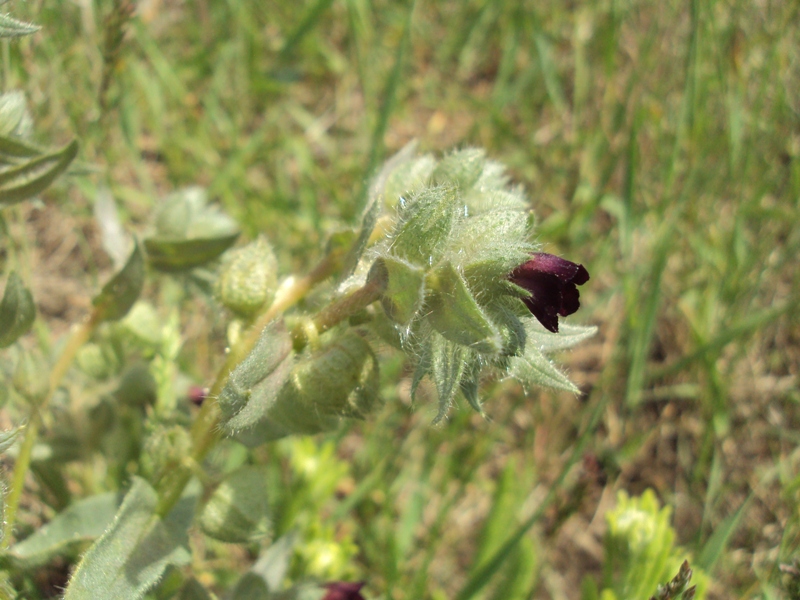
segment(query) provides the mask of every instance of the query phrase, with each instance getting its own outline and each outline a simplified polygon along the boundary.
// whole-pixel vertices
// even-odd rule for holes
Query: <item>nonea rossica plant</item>
[[[578,392],[568,378],[554,365],[547,354],[570,347],[594,333],[595,329],[558,322],[579,308],[578,286],[587,282],[590,274],[582,265],[539,251],[533,240],[531,208],[520,187],[511,186],[502,164],[487,159],[483,151],[470,148],[453,152],[438,161],[430,155],[415,156],[411,145],[389,161],[374,181],[360,231],[341,238],[353,241],[342,252],[340,282],[330,303],[313,316],[287,317],[272,314],[249,355],[233,369],[220,395],[221,422],[226,432],[251,446],[292,434],[314,433],[335,428],[342,418],[363,418],[378,405],[378,360],[373,349],[377,341],[386,342],[406,353],[415,363],[411,395],[427,375],[437,391],[439,407],[435,422],[442,421],[459,393],[480,413],[479,382],[486,371],[516,378],[530,386],[543,386]],[[277,290],[275,304],[287,294]],[[239,268],[236,275],[246,280],[247,274]],[[221,281],[231,278],[224,272]]]

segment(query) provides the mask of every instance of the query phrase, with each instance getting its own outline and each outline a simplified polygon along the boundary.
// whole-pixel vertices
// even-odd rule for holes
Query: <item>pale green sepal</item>
[[[158,496],[155,490],[143,479],[134,476],[132,487],[126,496],[111,526],[84,556],[73,575],[63,600],[139,600],[158,582],[168,565],[182,566],[191,562],[187,532],[193,518],[199,489],[199,485],[190,485],[184,495],[169,514],[163,519],[156,514]]]
[[[579,390],[562,372],[558,370],[550,360],[528,342],[524,356],[518,356],[510,359],[510,375],[521,381],[524,385],[548,387],[563,390],[578,394]]]
[[[490,321],[476,301],[460,273],[449,263],[445,263],[427,276],[427,281],[430,291],[426,304],[427,319],[440,334],[449,340],[484,354],[496,354],[502,349],[502,340],[497,329]]]
[[[229,543],[250,543],[259,541],[268,535],[270,528],[269,505],[267,493],[267,482],[268,474],[265,466],[245,466],[227,475],[213,493],[201,512],[199,523],[204,533],[215,539]]]
[[[10,271],[0,306],[0,348],[8,347],[29,330],[35,318],[36,310],[32,295],[15,271]]]
[[[415,264],[427,267],[437,262],[449,239],[459,215],[459,205],[457,191],[454,187],[437,187],[423,190],[413,197],[401,203],[399,214],[400,220],[391,238],[391,253],[395,256]]]
[[[419,350],[417,357],[417,361],[413,375],[410,393],[412,400],[415,400],[416,392],[423,378],[430,372],[432,364],[433,348],[431,333],[427,333],[428,338],[427,343],[423,344]]]
[[[465,368],[464,373],[460,381],[460,388],[462,393],[472,408],[477,412],[483,416],[485,415],[479,397],[479,382],[481,367],[481,361],[475,356]]]
[[[57,556],[71,555],[83,546],[101,536],[108,526],[113,520],[119,506],[119,499],[116,493],[110,492],[88,497],[78,501],[68,507],[49,522],[19,543],[10,548],[8,557],[17,569],[30,569],[45,565]]]
[[[526,325],[527,343],[532,345],[544,353],[550,353],[571,348],[583,341],[593,336],[597,333],[597,327],[593,326],[572,325],[562,322],[559,325],[559,333],[548,332],[539,322],[534,319],[528,319]]]
[[[423,269],[404,261],[390,257],[378,258],[370,271],[369,278],[379,277],[385,280],[385,288],[381,298],[381,304],[386,314],[391,320],[400,325],[407,325],[419,311],[424,301],[425,287],[425,273]]]
[[[483,171],[486,160],[484,150],[476,148],[467,148],[455,151],[442,158],[432,175],[433,181],[438,184],[452,184],[465,191],[474,186],[479,180]]]
[[[446,417],[458,389],[465,368],[468,351],[463,346],[446,339],[438,334],[434,333],[431,340],[432,350],[431,367],[430,372],[437,389],[439,410],[432,424],[436,424]]]

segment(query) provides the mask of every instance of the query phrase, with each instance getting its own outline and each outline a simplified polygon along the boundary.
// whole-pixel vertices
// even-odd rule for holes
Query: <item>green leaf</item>
[[[158,582],[168,565],[182,566],[190,562],[191,557],[188,547],[187,530],[193,518],[199,486],[192,486],[171,512],[163,519],[156,514],[158,498],[156,491],[142,478],[133,478],[133,484],[117,514],[111,527],[87,552],[72,577],[65,595],[65,600],[136,600],[142,598],[149,589]]]
[[[85,544],[101,536],[112,521],[119,505],[117,494],[110,492],[82,499],[67,508],[46,525],[37,530],[27,538],[13,546],[9,551],[9,556],[16,567],[26,569],[35,568],[46,564],[57,556],[71,555]]]
[[[96,313],[101,321],[112,321],[121,319],[127,314],[138,298],[144,285],[144,260],[138,241],[134,240],[134,248],[128,260],[122,269],[107,282],[98,296],[94,298],[93,303]]]
[[[291,338],[282,320],[275,320],[265,327],[255,346],[248,356],[234,369],[221,393],[218,401],[221,410],[223,427],[231,433],[250,427],[264,418],[274,404],[293,366]]]
[[[7,431],[5,431],[0,433],[0,454],[6,452],[15,442],[17,437],[21,430],[20,426]]]
[[[238,232],[219,237],[178,240],[147,238],[144,242],[149,262],[154,268],[166,272],[178,272],[194,268],[205,264],[217,258],[233,245],[240,233]]]
[[[48,187],[60,174],[64,172],[77,155],[79,147],[77,140],[73,140],[72,142],[60,150],[33,158],[21,164],[8,167],[0,170],[0,206],[6,206],[11,205],[36,195]]]
[[[231,596],[232,600],[266,600],[270,598],[269,593],[269,589],[263,579],[253,572],[247,572],[238,581]]]
[[[404,261],[389,257],[377,259],[370,271],[369,278],[379,277],[385,281],[385,288],[381,298],[381,303],[388,317],[395,322],[401,325],[407,325],[417,313],[422,306],[424,300],[425,284],[425,274],[422,269]]]
[[[41,28],[37,25],[20,21],[11,17],[7,14],[0,14],[0,38],[13,38],[22,37],[36,32]]]
[[[2,300],[0,304],[0,348],[8,347],[29,330],[35,318],[36,310],[32,295],[24,285],[21,279],[13,270],[9,275]]]
[[[438,424],[447,414],[457,391],[465,369],[467,350],[462,346],[434,333],[431,340],[432,351],[431,362],[431,374],[437,389],[439,408],[437,415],[432,423]]]
[[[19,139],[0,135],[0,160],[7,163],[23,158],[31,158],[40,156],[44,153],[40,149]],[[0,115],[1,120],[3,115]]]
[[[502,340],[496,327],[491,323],[478,304],[460,273],[449,263],[445,263],[428,276],[427,280],[430,291],[426,304],[427,318],[436,330],[449,340],[485,354],[496,354],[502,349]]]
[[[203,586],[198,580],[191,576],[184,584],[176,597],[176,600],[211,600],[214,598]]]
[[[273,590],[280,589],[287,574],[294,554],[294,550],[299,538],[297,531],[292,530],[275,541],[265,550],[251,568],[251,572],[259,576],[266,582],[268,589]]]
[[[199,187],[191,187],[176,191],[164,200],[156,216],[156,233],[143,241],[149,260],[154,267],[165,272],[177,272],[190,269],[207,263],[217,258],[231,246],[240,235],[235,222],[228,216],[209,204],[206,191]]]
[[[374,196],[370,198],[362,216],[360,230],[355,241],[350,247],[344,259],[342,272],[339,277],[340,281],[344,280],[354,272],[365,251],[382,209],[382,203],[380,198]]]
[[[270,526],[267,490],[267,469],[262,466],[245,466],[229,474],[216,489],[206,504],[200,516],[200,526],[207,535],[221,541],[231,543],[249,543],[256,542],[268,535]]]
[[[411,263],[427,267],[437,262],[451,234],[458,217],[459,204],[457,190],[452,187],[439,187],[425,189],[415,196],[401,204],[399,215],[400,221],[393,236],[391,249],[394,255]]]

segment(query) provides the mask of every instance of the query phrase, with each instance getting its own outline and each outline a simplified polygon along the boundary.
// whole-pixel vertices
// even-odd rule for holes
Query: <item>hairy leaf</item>
[[[112,521],[119,505],[117,493],[110,492],[88,497],[76,502],[57,515],[53,520],[10,549],[9,556],[17,568],[29,569],[44,565],[57,556],[71,555],[77,549],[101,536]]]
[[[24,285],[21,279],[13,270],[9,275],[2,301],[0,303],[0,348],[8,347],[29,330],[35,318],[36,310],[32,295]]]
[[[191,557],[188,547],[187,530],[193,518],[198,491],[197,485],[184,495],[172,511],[163,519],[156,514],[158,498],[156,491],[143,479],[134,478],[133,484],[117,514],[112,525],[84,556],[73,576],[66,591],[65,600],[116,600],[121,598],[136,600],[143,597],[150,588],[157,583],[168,565],[182,566],[189,563]]]
[[[39,156],[17,165],[6,167],[0,171],[0,206],[7,206],[37,195],[49,186],[60,174],[64,172],[77,155],[79,146],[77,140],[73,140],[70,144],[57,151]]]

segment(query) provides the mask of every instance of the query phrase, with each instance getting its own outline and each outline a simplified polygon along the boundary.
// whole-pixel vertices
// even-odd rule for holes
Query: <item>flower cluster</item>
[[[579,308],[578,286],[589,280],[589,273],[582,265],[539,251],[533,240],[530,206],[520,187],[511,186],[503,166],[486,158],[482,150],[467,149],[451,153],[438,162],[430,155],[390,160],[387,172],[382,173],[384,204],[395,212],[393,228],[387,238],[361,260],[370,267],[367,279],[382,281],[383,336],[416,358],[412,394],[425,375],[433,379],[439,398],[438,420],[444,417],[459,390],[476,410],[481,410],[478,394],[479,378],[488,366],[532,384],[578,391],[547,357],[546,353],[571,346],[594,332],[593,328],[563,327],[560,334],[558,318],[572,314]]]

